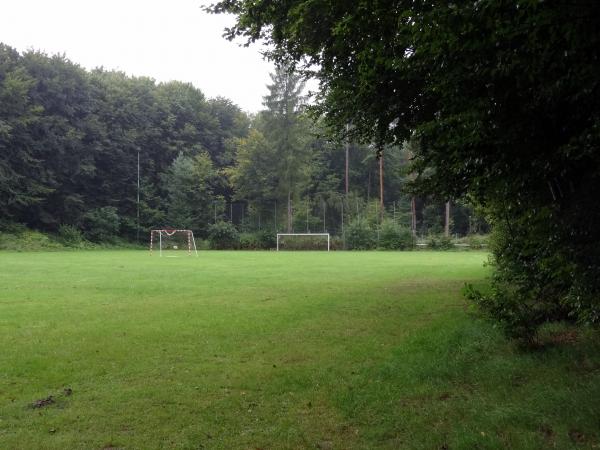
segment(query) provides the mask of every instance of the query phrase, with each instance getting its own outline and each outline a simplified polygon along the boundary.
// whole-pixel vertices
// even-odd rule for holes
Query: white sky
[[[243,47],[222,37],[223,28],[233,23],[233,16],[210,15],[201,10],[201,5],[210,4],[213,0],[0,0],[0,41],[21,51],[33,48],[50,54],[63,53],[72,61],[88,69],[102,66],[106,69],[117,69],[131,75],[152,77],[158,81],[176,80],[193,83],[208,97],[223,96],[229,98],[246,111],[255,112],[262,109],[262,96],[266,94],[266,84],[270,82],[268,75],[274,66],[261,58],[259,44]]]

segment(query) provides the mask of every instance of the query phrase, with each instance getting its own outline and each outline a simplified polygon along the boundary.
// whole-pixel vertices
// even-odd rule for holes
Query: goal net
[[[284,250],[323,250],[330,251],[330,237],[329,233],[277,233],[277,251]]]
[[[194,237],[192,230],[168,229],[157,229],[151,230],[150,243],[150,251],[152,255],[154,250],[157,250],[160,256],[170,257],[198,255]]]

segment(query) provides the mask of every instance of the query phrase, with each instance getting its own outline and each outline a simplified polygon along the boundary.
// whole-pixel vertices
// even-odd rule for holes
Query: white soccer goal
[[[330,251],[330,233],[277,233],[277,251],[280,251],[280,248],[285,246],[285,241],[292,239],[296,241],[308,240],[311,247],[315,247],[315,242],[318,242],[319,239],[314,238],[320,238],[324,246],[325,238],[326,236],[326,247],[327,251]],[[302,249],[302,245],[297,243],[289,246],[292,249]]]
[[[173,257],[180,256],[187,253],[188,256],[192,256],[192,250],[197,257],[198,255],[193,232],[192,230],[172,229],[157,229],[151,230],[150,241],[150,253],[153,254],[154,246],[157,245],[159,250],[159,256]]]

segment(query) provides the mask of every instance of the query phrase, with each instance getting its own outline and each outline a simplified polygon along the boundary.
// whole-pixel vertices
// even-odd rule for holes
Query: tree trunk
[[[292,205],[291,194],[291,190],[288,190],[287,213],[287,231],[288,233],[292,233]]]
[[[379,160],[379,175],[380,181],[379,179],[380,189],[380,224],[383,220],[384,216],[384,172],[383,153],[381,153]]]
[[[446,237],[450,237],[450,203],[448,200],[445,205],[445,225],[444,232]]]
[[[417,220],[416,217],[416,201],[415,197],[411,197],[411,230],[414,237],[417,234],[416,229]]]

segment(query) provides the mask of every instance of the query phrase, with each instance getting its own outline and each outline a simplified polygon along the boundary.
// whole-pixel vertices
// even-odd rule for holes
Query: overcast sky
[[[132,75],[150,76],[158,81],[178,80],[192,83],[209,97],[222,96],[229,98],[246,111],[255,112],[262,109],[262,97],[266,92],[265,86],[270,80],[268,76],[273,66],[261,58],[259,44],[244,48],[221,37],[224,27],[233,23],[233,16],[210,15],[202,11],[201,6],[213,1],[201,0],[0,0],[0,41],[22,51],[32,48],[50,53],[65,53],[69,59],[88,69],[102,66],[106,69],[117,69]]]

